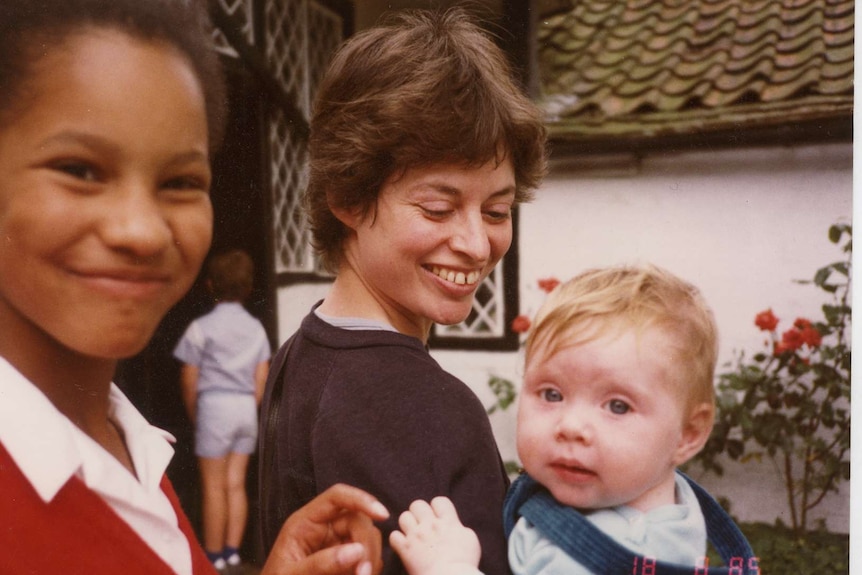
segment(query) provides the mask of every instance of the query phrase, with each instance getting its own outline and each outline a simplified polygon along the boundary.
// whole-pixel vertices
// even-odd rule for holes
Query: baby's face
[[[602,336],[586,343],[562,348],[548,358],[540,347],[528,360],[518,411],[518,450],[523,466],[532,477],[546,487],[559,502],[576,508],[589,509],[626,505],[645,510],[674,502],[674,469],[683,459],[680,448],[684,443],[684,398],[677,397],[669,378],[680,376],[669,339],[662,330],[650,328],[637,333],[632,330]]]

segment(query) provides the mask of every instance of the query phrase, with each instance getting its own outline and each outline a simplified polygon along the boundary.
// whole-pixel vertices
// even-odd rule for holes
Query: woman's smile
[[[458,285],[466,285],[473,286],[477,284],[481,275],[481,271],[460,271],[449,268],[436,266],[432,266],[431,270],[433,274],[448,282],[457,284]]]

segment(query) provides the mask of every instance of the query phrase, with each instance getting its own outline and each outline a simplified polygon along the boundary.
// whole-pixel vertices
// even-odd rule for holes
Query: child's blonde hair
[[[639,334],[648,328],[659,328],[672,338],[675,354],[667,359],[674,363],[674,369],[684,377],[676,378],[680,394],[686,394],[688,409],[703,403],[714,405],[713,379],[717,355],[717,329],[713,315],[700,292],[695,286],[654,265],[603,268],[586,271],[557,287],[549,296],[535,318],[526,343],[526,363],[530,363],[539,347],[546,358],[566,347],[582,344],[603,336],[634,328]]]

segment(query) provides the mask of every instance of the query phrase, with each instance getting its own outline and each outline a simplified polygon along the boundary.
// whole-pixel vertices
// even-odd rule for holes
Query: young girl
[[[174,0],[4,0],[0,5],[0,320],[0,547],[0,574],[191,574],[212,573],[164,473],[173,452],[167,434],[150,426],[111,381],[118,360],[140,352],[162,318],[191,285],[210,246],[212,223],[209,158],[220,137],[225,94],[202,3]],[[275,554],[288,572],[369,572],[376,543],[369,521],[355,513],[364,511],[378,519],[387,515],[371,497],[344,489],[305,511],[284,529]],[[336,548],[326,555],[301,560],[311,551],[351,539],[365,542]]]

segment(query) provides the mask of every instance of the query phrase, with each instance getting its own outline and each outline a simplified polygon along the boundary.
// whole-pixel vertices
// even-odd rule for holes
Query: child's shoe
[[[220,557],[213,561],[213,565],[215,569],[220,575],[224,575],[228,573],[228,566],[224,558]]]
[[[241,558],[237,552],[232,552],[225,560],[226,567],[224,571],[225,575],[242,575],[243,568],[242,570]]]

